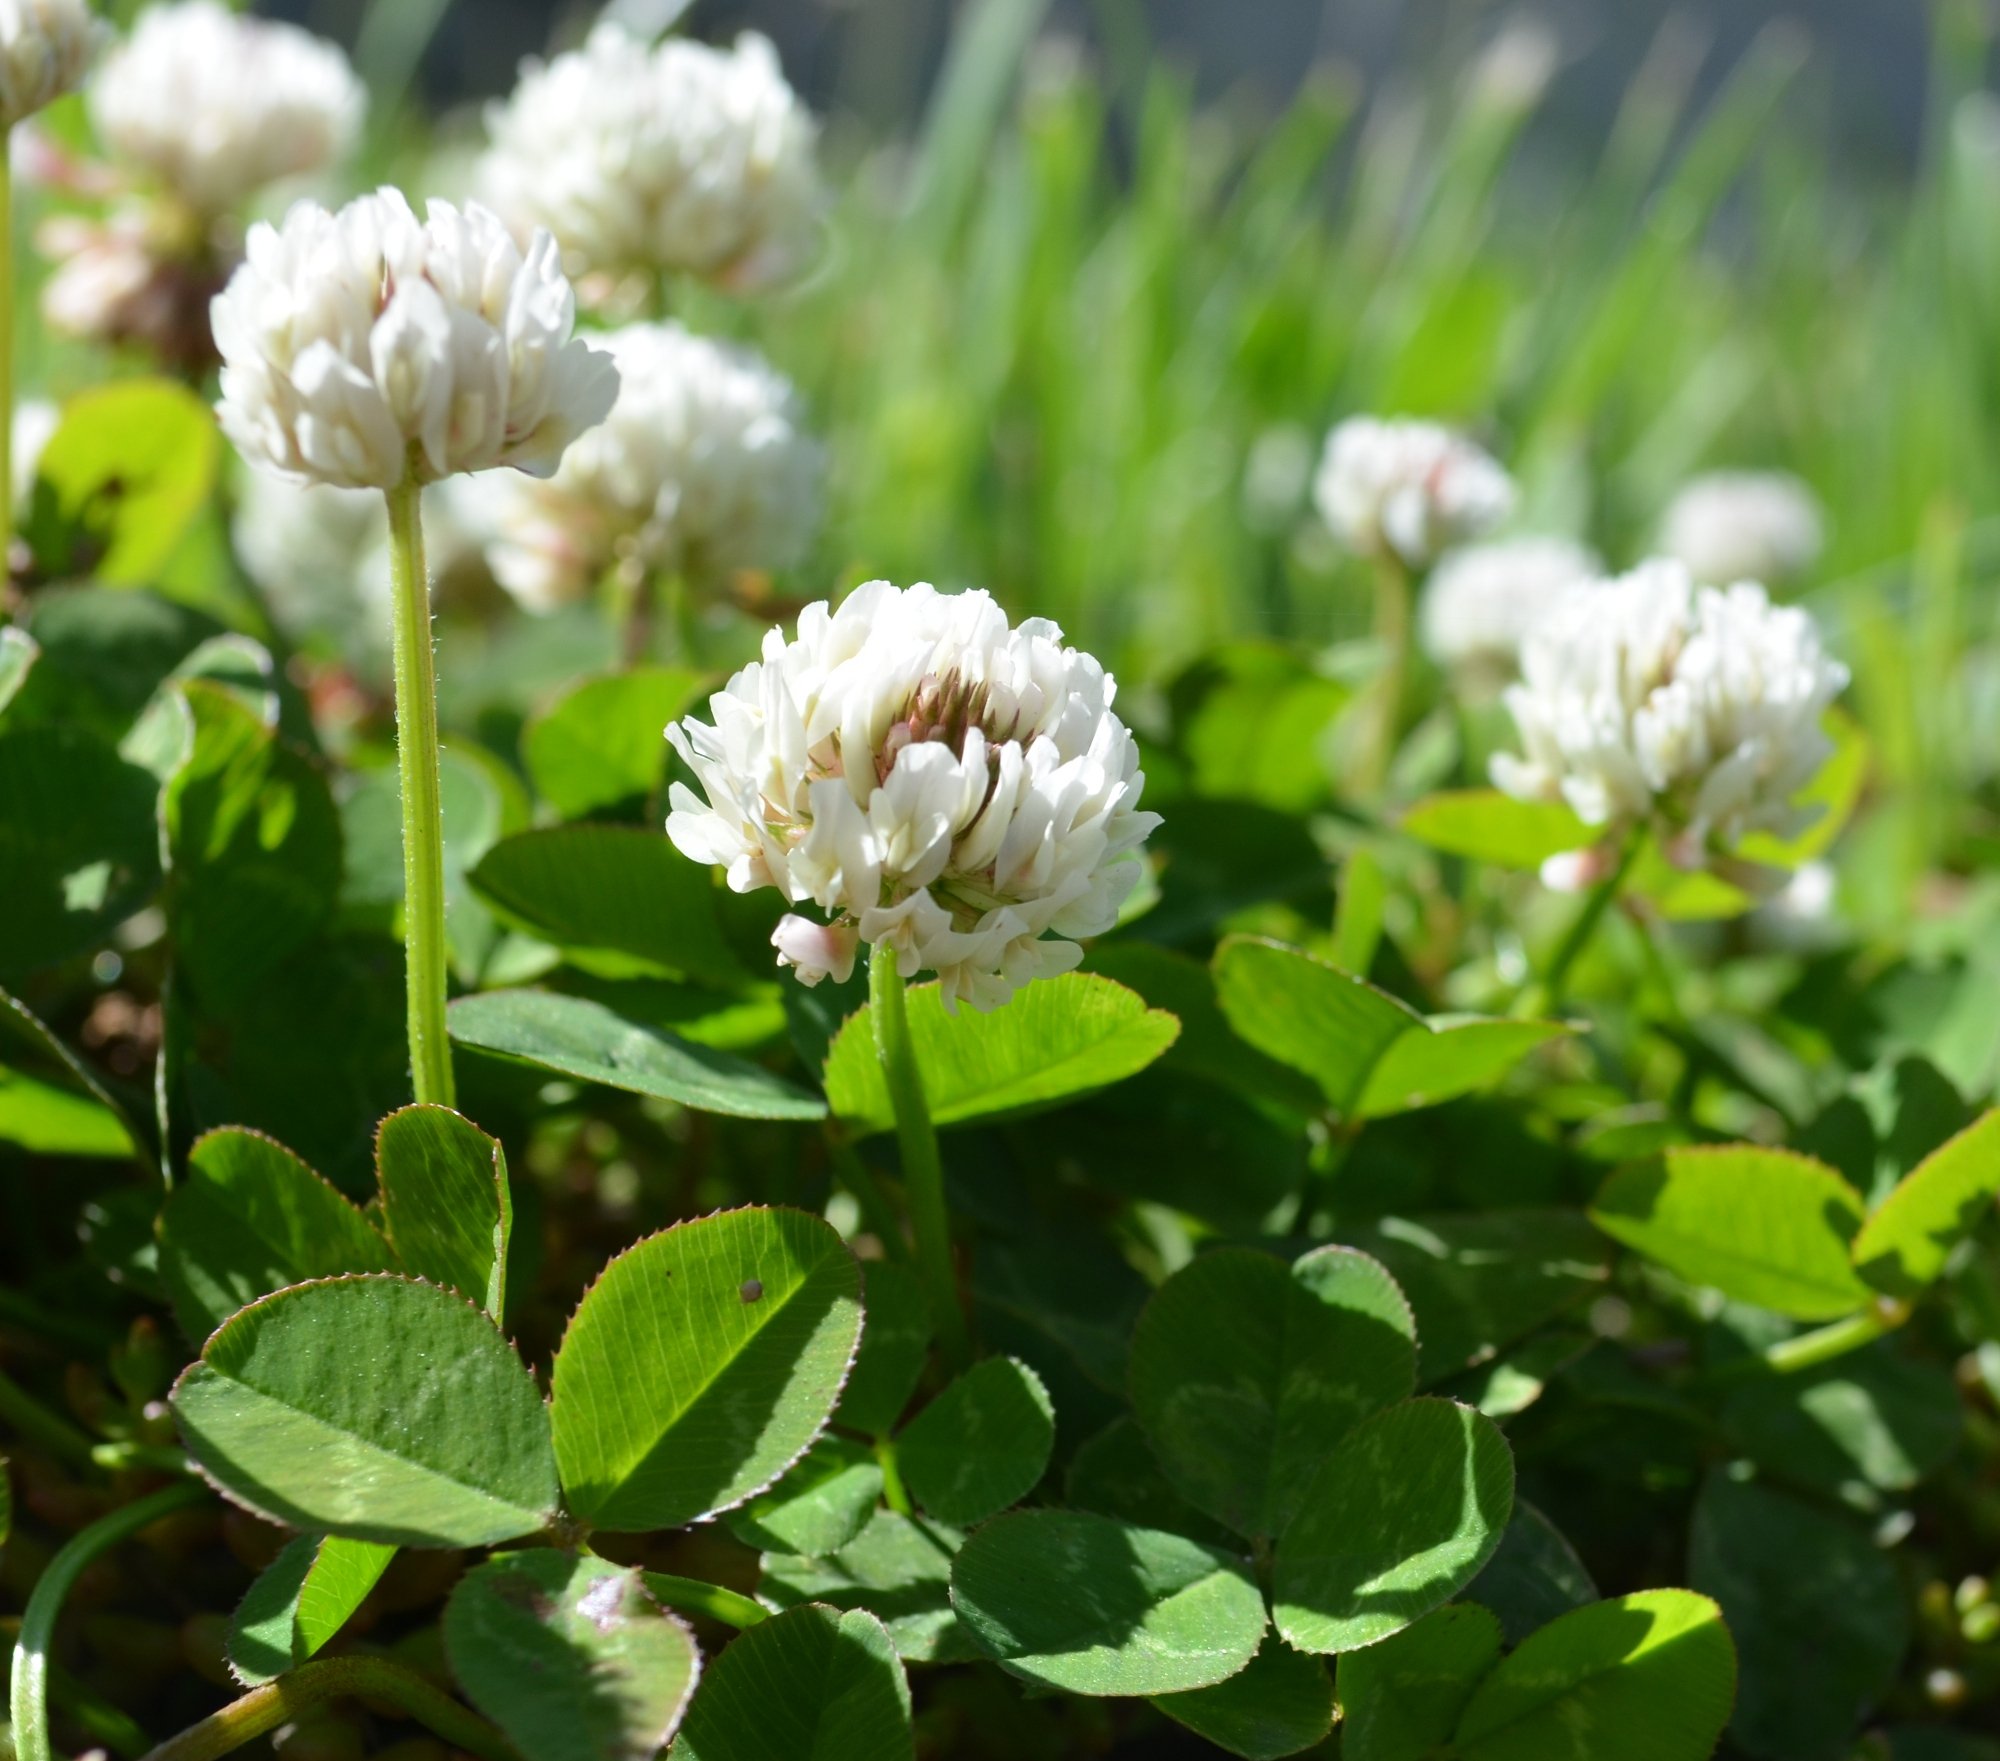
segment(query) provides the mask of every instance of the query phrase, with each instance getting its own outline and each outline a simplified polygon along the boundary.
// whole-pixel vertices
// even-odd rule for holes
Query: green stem
[[[199,1481],[181,1481],[104,1516],[71,1538],[50,1561],[27,1600],[13,1654],[9,1712],[19,1761],[54,1761],[47,1710],[49,1656],[55,1624],[66,1597],[82,1572],[102,1554],[161,1518],[208,1499],[207,1487]]]
[[[891,1511],[906,1518],[914,1517],[914,1509],[901,1475],[893,1438],[884,1435],[875,1440],[874,1453],[883,1478],[884,1499]]]
[[[405,886],[405,925],[408,1032],[414,1096],[419,1103],[454,1104],[454,1084],[446,1022],[448,984],[442,811],[436,681],[429,587],[421,524],[421,486],[413,477],[387,493],[394,600],[394,664]]]
[[[870,1230],[881,1242],[889,1258],[903,1263],[909,1259],[909,1249],[898,1217],[877,1177],[836,1124],[829,1122],[824,1132],[829,1158],[839,1182],[855,1199]]]
[[[1712,1385],[1733,1383],[1763,1375],[1795,1375],[1826,1364],[1874,1342],[1901,1326],[1911,1313],[1907,1304],[1880,1298],[1869,1307],[1857,1313],[1728,1362],[1703,1379]]]
[[[1356,773],[1357,786],[1363,798],[1379,794],[1386,784],[1393,761],[1407,687],[1412,623],[1412,582],[1409,570],[1395,554],[1386,552],[1375,561],[1375,632],[1384,656],[1370,701]]]
[[[0,1372],[0,1421],[4,1421],[21,1439],[74,1466],[84,1466],[92,1462],[94,1445],[92,1439],[69,1421],[42,1403],[6,1375]]]
[[[756,1625],[768,1618],[768,1611],[755,1601],[729,1589],[702,1581],[659,1572],[645,1572],[643,1578],[646,1588],[663,1605],[681,1612],[705,1616],[740,1630]]]
[[[961,1369],[971,1360],[969,1333],[958,1296],[940,1155],[909,1027],[904,983],[893,948],[879,944],[871,950],[869,963],[871,1014],[877,1054],[894,1111],[918,1269],[927,1287],[933,1317],[948,1368]]]
[[[351,1695],[383,1703],[415,1719],[451,1746],[487,1761],[517,1761],[516,1754],[497,1729],[405,1666],[379,1657],[349,1656],[310,1661],[251,1691],[151,1750],[142,1761],[214,1761],[326,1701]]]
[[[1563,1005],[1569,972],[1590,943],[1609,906],[1613,903],[1637,860],[1645,840],[1643,832],[1636,829],[1628,834],[1614,868],[1590,893],[1560,942],[1540,985],[1540,1001],[1535,1013],[1553,1013]]]

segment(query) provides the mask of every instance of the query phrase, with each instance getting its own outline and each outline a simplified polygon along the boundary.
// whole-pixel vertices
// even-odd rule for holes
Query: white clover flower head
[[[850,970],[858,943],[894,948],[903,972],[935,971],[948,1006],[997,1007],[1023,984],[1075,968],[1083,955],[1075,940],[1109,931],[1140,872],[1138,851],[1159,817],[1137,808],[1144,780],[1134,739],[1112,708],[1115,684],[1094,657],[1063,645],[1057,625],[1032,618],[1015,627],[985,591],[943,594],[927,584],[900,589],[880,580],[858,588],[834,611],[821,601],[802,614],[796,639],[769,633],[761,661],[743,669],[711,700],[712,724],[686,718],[667,731],[703,793],[675,784],[667,833],[690,859],[723,866],[734,891],[775,887],[792,903],[817,905],[828,921],[786,917],[773,941],[804,983]]]
[[[544,226],[557,236],[574,273],[612,282],[664,271],[697,275],[739,292],[753,290],[797,275],[818,249],[820,201],[814,120],[782,76],[775,49],[762,35],[744,34],[730,50],[672,37],[654,47],[606,22],[576,51],[526,66],[514,94],[487,114],[491,145],[480,176],[485,198],[518,227]]]
[[[223,362],[218,410],[224,430],[249,461],[298,483],[381,489],[507,465],[540,476],[553,473],[569,443],[606,416],[617,394],[617,372],[608,355],[573,338],[574,298],[547,233],[538,233],[524,252],[490,211],[433,200],[420,221],[399,192],[385,188],[332,214],[312,203],[297,203],[278,227],[259,223],[247,236],[247,259],[213,303],[214,337]]]
[[[1498,787],[1523,800],[1563,800],[1590,827],[1651,825],[1671,858],[1688,867],[1722,854],[1753,830],[1789,839],[1806,828],[1819,811],[1796,803],[1834,749],[1821,724],[1826,711],[1848,681],[1848,671],[1824,652],[1816,626],[1803,609],[1774,606],[1759,584],[1696,588],[1684,564],[1656,559],[1621,577],[1580,587],[1564,597],[1531,631],[1522,649],[1522,680],[1504,694],[1524,744],[1522,755],[1496,755],[1491,772]]]
[[[8,130],[81,85],[106,36],[106,29],[85,0],[0,0],[0,130]]]
[[[1483,536],[1508,516],[1515,502],[1514,485],[1504,469],[1478,445],[1445,427],[1425,421],[1355,417],[1341,422],[1329,434],[1314,486],[1318,510],[1336,536],[1351,552],[1368,557],[1393,556],[1412,568],[1426,567],[1446,548]]]
[[[1592,551],[1570,539],[1551,536],[1519,536],[1453,550],[1441,558],[1425,586],[1418,620],[1423,648],[1438,666],[1457,674],[1499,679],[1516,673],[1522,641],[1538,619],[1564,594],[1598,575],[1602,564]]]
[[[231,212],[257,191],[279,180],[320,171],[338,162],[352,146],[366,110],[365,92],[340,49],[295,26],[234,12],[216,0],[183,0],[144,11],[127,41],[110,53],[89,91],[89,109],[98,137],[113,156],[147,172],[194,214],[210,218]]]
[[[1792,580],[1809,570],[1821,554],[1825,534],[1820,506],[1810,490],[1796,477],[1778,472],[1722,472],[1699,477],[1688,483],[1671,502],[1661,526],[1662,552],[1684,563],[1697,581],[1720,587],[1742,579],[1770,583]]]
[[[528,608],[543,611],[576,599],[613,567],[629,569],[643,579],[668,571],[705,583],[740,570],[778,570],[798,561],[811,537],[819,509],[822,454],[805,430],[795,388],[752,351],[706,340],[668,323],[634,325],[601,338],[619,373],[619,395],[607,420],[572,444],[554,476],[540,483],[514,478],[495,494],[496,538],[488,556],[497,580]]]

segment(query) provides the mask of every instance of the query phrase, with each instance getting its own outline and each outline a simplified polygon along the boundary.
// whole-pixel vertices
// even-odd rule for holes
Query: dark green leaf
[[[1290,1649],[1274,1634],[1267,1634],[1258,1653],[1244,1670],[1215,1686],[1154,1698],[1155,1706],[1214,1745],[1249,1761],[1276,1761],[1314,1747],[1330,1734],[1336,1714],[1333,1684],[1322,1661]]]
[[[665,727],[688,707],[701,690],[702,675],[683,668],[643,667],[581,680],[529,721],[522,735],[522,756],[537,793],[565,819],[578,819],[658,794],[664,785],[670,751],[664,736]]]
[[[1697,1285],[1711,1286],[1735,1300],[1801,1319],[1824,1319],[1849,1314],[1867,1303],[1870,1293],[1855,1275],[1848,1251],[1863,1222],[1860,1196],[1831,1168],[1793,1152],[1748,1146],[1668,1149],[1660,1160],[1614,1171],[1600,1190],[1590,1216],[1602,1230]]]
[[[1509,1645],[1517,1645],[1534,1631],[1568,1611],[1597,1600],[1598,1591],[1579,1555],[1548,1518],[1532,1505],[1517,1499],[1511,1519],[1491,1560],[1465,1592],[1466,1599],[1492,1612],[1500,1621]]]
[[[1292,1266],[1255,1250],[1224,1248],[1201,1256],[1168,1281],[1150,1300],[1134,1337],[1130,1375],[1134,1409],[1170,1482],[1193,1504],[1246,1536],[1274,1537],[1295,1514],[1307,1484],[1329,1452],[1354,1425],[1414,1392],[1416,1369],[1415,1327],[1408,1306],[1380,1264],[1352,1249],[1329,1247],[1309,1254]]]
[[[1423,1761],[1447,1745],[1473,1692],[1500,1657],[1503,1637],[1499,1621],[1484,1607],[1464,1604],[1439,1608],[1378,1644],[1342,1655],[1338,1667],[1338,1688],[1343,1714],[1343,1761]]]
[[[751,1118],[809,1120],[825,1117],[826,1105],[816,1096],[753,1063],[624,1019],[590,999],[534,990],[514,990],[461,998],[450,1007],[449,1026],[454,1041],[567,1076],[675,1102],[693,1109]]]
[[[385,1227],[402,1262],[413,1273],[457,1290],[482,1306],[497,1323],[504,1315],[507,1246],[512,1217],[506,1162],[500,1144],[449,1108],[425,1105],[403,1109],[384,1120],[377,1141],[377,1167]]]
[[[1597,1292],[1609,1277],[1609,1251],[1581,1212],[1525,1209],[1388,1218],[1352,1234],[1351,1241],[1385,1265],[1415,1310],[1422,1380],[1426,1386],[1491,1357]]]
[[[1032,1509],[998,1517],[969,1538],[953,1565],[952,1600],[960,1619],[983,1649],[1015,1673],[1048,1687],[1094,1696],[1167,1694],[1213,1685],[1243,1670],[1259,1648],[1267,1623],[1262,1598],[1243,1560],[1186,1539],[1083,1512]]]
[[[1014,1358],[990,1358],[957,1379],[923,1409],[896,1440],[897,1460],[910,1493],[932,1517],[956,1527],[968,1527],[1016,1503],[1039,1482],[1051,1456],[1055,1433],[1054,1410],[1040,1378]]]
[[[980,1655],[956,1618],[949,1595],[952,1559],[963,1542],[963,1535],[942,1525],[917,1521],[885,1510],[876,1512],[856,1538],[827,1558],[766,1554],[758,1594],[766,1603],[785,1609],[808,1601],[869,1610],[885,1623],[900,1656],[911,1662],[961,1662]]]
[[[1690,1575],[1694,1586],[1717,1600],[1741,1651],[1742,1677],[1732,1729],[1749,1752],[1805,1761],[1837,1761],[1848,1754],[1855,1727],[1890,1688],[1911,1636],[1906,1597],[1896,1568],[1857,1524],[1760,1485],[1740,1483],[1717,1474],[1707,1480],[1696,1507],[1690,1538]]]
[[[1174,1016],[1147,1008],[1142,997],[1107,979],[1084,974],[1068,974],[1024,988],[1004,1007],[986,1014],[965,1007],[948,1015],[937,985],[914,986],[907,995],[910,1026],[933,1120],[943,1127],[1048,1107],[1125,1079],[1159,1058],[1179,1033]],[[834,1040],[824,1077],[833,1112],[853,1137],[894,1130],[895,1119],[874,1044],[872,1016],[866,1007],[849,1019]]]
[[[1475,1577],[1497,1548],[1513,1502],[1513,1462],[1507,1444],[1490,1419],[1452,1402],[1427,1398],[1395,1406],[1350,1431],[1310,1482],[1299,1512],[1278,1540],[1272,1583],[1274,1616],[1280,1632],[1298,1649],[1327,1653],[1356,1649],[1387,1637],[1449,1599]]]
[[[572,1512],[601,1528],[632,1531],[676,1527],[737,1504],[776,1481],[809,1447],[831,1415],[861,1331],[860,1269],[837,1233],[821,1219],[794,1210],[745,1208],[673,1226],[616,1257],[587,1292],[555,1356],[551,1413],[564,1487]]]
[[[193,755],[167,786],[163,807],[169,866],[168,902],[177,960],[205,1009],[228,1015],[250,1001],[285,957],[306,943],[333,913],[341,869],[340,825],[325,776],[309,759],[285,745],[228,691],[212,682],[195,681],[183,687],[194,718]]]
[[[809,1605],[786,1612],[741,1634],[709,1667],[674,1750],[676,1761],[914,1761],[909,1688],[893,1645],[881,1622],[866,1612]]]
[[[1202,1514],[1180,1496],[1162,1472],[1151,1447],[1137,1422],[1127,1414],[1113,1420],[1090,1438],[1073,1455],[1063,1485],[1068,1505],[1108,1516],[1136,1526],[1164,1530],[1227,1548],[1237,1543],[1228,1529]]]
[[[251,1301],[306,1280],[343,1274],[397,1270],[398,1263],[388,1244],[357,1208],[290,1151],[266,1136],[239,1128],[223,1128],[201,1137],[190,1152],[182,1181],[169,1196],[159,1219],[161,1271],[183,1329],[198,1342]]]
[[[883,1488],[883,1473],[871,1449],[842,1437],[825,1436],[774,1484],[723,1518],[727,1527],[743,1544],[769,1552],[819,1558],[834,1554],[857,1537],[877,1510]]]
[[[503,917],[567,951],[580,962],[613,977],[664,971],[729,989],[742,985],[748,975],[722,938],[713,903],[714,880],[709,870],[685,859],[660,832],[633,827],[579,824],[522,832],[491,847],[470,872],[470,883]]]
[[[690,1629],[655,1602],[636,1571],[601,1559],[538,1548],[491,1558],[462,1577],[446,1605],[442,1625],[444,1645],[454,1674],[471,1702],[494,1721],[526,1761],[649,1761],[677,1728],[700,1673],[700,1659]]]
[[[897,1423],[921,1379],[932,1334],[928,1302],[915,1274],[897,1265],[874,1261],[864,1266],[864,1328],[859,1353],[840,1400],[835,1419],[841,1426],[875,1436],[887,1435]]]
[[[245,1686],[258,1687],[317,1654],[340,1630],[369,1594],[396,1553],[395,1547],[331,1536],[303,1535],[295,1538],[255,1580],[236,1612],[229,1630],[228,1658],[231,1674]]]
[[[160,877],[156,812],[158,785],[153,777],[89,735],[70,728],[28,726],[0,733],[0,979],[52,966],[95,945],[153,894]]]
[[[558,1491],[548,1412],[523,1364],[484,1315],[451,1292],[396,1276],[338,1278],[294,1287],[264,1298],[223,1325],[175,1386],[171,1403],[188,1451],[218,1488],[259,1515],[292,1527],[420,1548],[489,1545],[543,1529],[555,1514]]]
[[[1735,1387],[1720,1407],[1724,1432],[1733,1446],[1774,1474],[1844,1496],[1866,1508],[1880,1504],[1874,1493],[1907,1491],[1950,1459],[1961,1437],[1961,1399],[1950,1369],[1904,1352],[1895,1341],[1882,1341],[1818,1367],[1774,1377],[1759,1377]]]

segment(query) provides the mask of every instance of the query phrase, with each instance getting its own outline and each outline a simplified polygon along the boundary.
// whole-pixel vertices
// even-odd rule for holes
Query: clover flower
[[[1514,486],[1504,469],[1477,445],[1448,429],[1429,422],[1356,416],[1340,423],[1329,434],[1314,486],[1317,508],[1337,538],[1354,553],[1368,557],[1392,556],[1411,568],[1426,567],[1447,547],[1482,536],[1507,516],[1514,504]]]
[[[1496,755],[1491,772],[1498,787],[1523,800],[1563,800],[1590,827],[1653,827],[1671,860],[1691,868],[1755,831],[1794,837],[1818,814],[1795,800],[1833,752],[1821,720],[1849,676],[1824,650],[1812,620],[1802,609],[1773,606],[1761,585],[1697,588],[1683,564],[1657,559],[1626,575],[1573,590],[1529,633],[1522,650],[1522,680],[1504,695],[1524,743],[1522,755]],[[1550,870],[1550,878],[1586,878],[1572,866]]]
[[[667,731],[707,797],[676,783],[667,832],[692,860],[723,865],[736,892],[775,886],[790,902],[817,904],[830,921],[787,916],[772,941],[805,983],[849,975],[859,943],[894,948],[903,972],[936,971],[948,1005],[999,1006],[1019,985],[1075,968],[1083,953],[1074,939],[1108,931],[1140,873],[1137,851],[1159,819],[1137,807],[1144,781],[1135,742],[1112,708],[1116,686],[1094,657],[1063,645],[1053,622],[1030,618],[1015,628],[985,591],[946,595],[926,584],[900,589],[880,580],[856,589],[835,611],[822,601],[804,612],[794,641],[773,629],[755,662],[712,699],[713,725],[687,718]]]
[[[705,340],[674,324],[644,324],[611,333],[602,340],[619,373],[619,395],[607,420],[571,446],[554,476],[544,482],[510,481],[495,495],[498,536],[488,555],[498,581],[530,609],[545,610],[578,597],[613,567],[631,571],[637,585],[663,572],[709,581],[737,570],[785,568],[803,553],[817,515],[822,460],[819,447],[805,434],[793,385],[751,351]]]
[[[812,257],[818,239],[820,196],[815,160],[816,124],[782,76],[775,51],[765,37],[746,33],[728,50],[673,37],[652,48],[613,24],[600,24],[580,49],[526,67],[514,94],[488,112],[491,145],[481,173],[485,197],[515,225],[547,227],[559,239],[573,273],[607,285],[664,271],[694,274],[738,292],[791,277]]]
[[[106,31],[85,0],[0,0],[0,131],[8,130],[78,87],[101,46]]]
[[[89,92],[89,110],[97,135],[113,156],[149,174],[171,198],[203,218],[227,214],[270,183],[324,169],[343,157],[357,135],[365,110],[365,93],[341,50],[295,26],[233,12],[216,0],[184,0],[144,11],[128,40],[108,55]]]
[[[213,304],[214,333],[223,362],[219,413],[225,431],[249,461],[298,483],[385,489],[505,465],[542,476],[553,472],[570,441],[609,413],[618,379],[609,357],[573,338],[574,298],[547,233],[538,233],[524,254],[497,218],[483,208],[432,201],[421,222],[398,191],[384,189],[332,214],[312,203],[295,204],[280,226],[252,227],[245,261]]]
[[[1792,579],[1806,572],[1820,556],[1824,539],[1822,515],[1815,497],[1799,479],[1783,473],[1724,472],[1698,477],[1686,485],[1670,504],[1661,527],[1662,551],[1685,564],[1697,581],[1719,586],[1742,580],[1772,583]]]
[[[1522,536],[1450,551],[1442,558],[1425,586],[1419,616],[1422,645],[1435,664],[1454,673],[1491,679],[1510,676],[1517,670],[1521,643],[1534,624],[1562,595],[1599,574],[1599,560],[1588,548],[1561,537]]]

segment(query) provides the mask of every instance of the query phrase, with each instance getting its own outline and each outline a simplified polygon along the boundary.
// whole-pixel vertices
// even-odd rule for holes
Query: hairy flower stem
[[[1367,706],[1355,776],[1357,791],[1365,798],[1378,796],[1386,785],[1394,757],[1407,687],[1412,627],[1412,582],[1409,568],[1394,554],[1383,554],[1375,562],[1375,632],[1384,657]]]
[[[871,1016],[878,1058],[894,1111],[918,1269],[924,1281],[947,1366],[955,1370],[971,1362],[969,1333],[958,1295],[939,1149],[910,1032],[904,983],[893,948],[877,944],[869,958]]]
[[[680,1612],[704,1616],[741,1631],[768,1619],[768,1610],[756,1602],[729,1589],[702,1581],[659,1572],[647,1572],[642,1575],[645,1587],[662,1605]]]
[[[329,1700],[353,1695],[388,1705],[418,1721],[449,1745],[486,1761],[517,1761],[515,1753],[497,1729],[406,1666],[378,1657],[351,1656],[309,1661],[246,1694],[151,1750],[142,1761],[214,1761]]]
[[[448,983],[442,810],[436,680],[429,587],[421,524],[421,485],[410,477],[387,494],[394,603],[394,671],[404,867],[407,1022],[414,1097],[417,1102],[454,1105],[454,1084],[446,1022]]]
[[[57,1552],[36,1583],[24,1611],[12,1658],[9,1706],[17,1761],[55,1761],[48,1718],[49,1657],[55,1624],[68,1593],[84,1570],[106,1551],[166,1516],[209,1498],[205,1484],[193,1480],[177,1483],[108,1514],[76,1534]]]
[[[1591,890],[1558,946],[1538,987],[1531,985],[1522,1000],[1528,1014],[1552,1014],[1563,1006],[1569,972],[1588,946],[1609,907],[1616,900],[1646,841],[1642,830],[1629,833],[1617,861],[1610,873]]]

